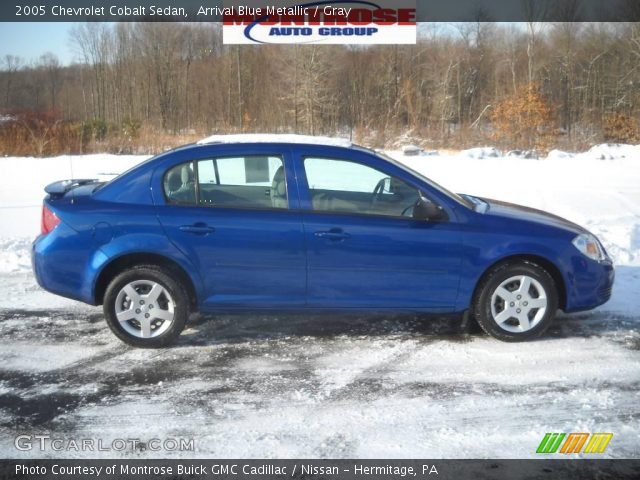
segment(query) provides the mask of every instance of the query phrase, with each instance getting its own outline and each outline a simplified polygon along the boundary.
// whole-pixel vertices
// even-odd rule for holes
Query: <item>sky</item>
[[[39,59],[42,54],[50,52],[57,56],[61,64],[68,65],[79,58],[70,40],[69,32],[76,23],[70,22],[0,22],[0,66],[5,55],[13,55],[21,57],[24,63],[28,64]],[[449,32],[455,34],[455,28],[451,29],[453,24],[442,23],[441,33]]]
[[[22,58],[27,63],[37,60],[43,53],[52,52],[57,56],[61,63],[66,65],[71,63],[75,55],[69,41],[69,31],[75,23],[67,22],[36,22],[32,23],[22,22],[0,22],[0,59],[8,55],[16,55]]]

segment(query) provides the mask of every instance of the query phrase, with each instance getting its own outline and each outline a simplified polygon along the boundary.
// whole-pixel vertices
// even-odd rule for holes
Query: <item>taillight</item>
[[[41,225],[41,232],[44,236],[49,233],[60,223],[60,219],[50,210],[46,204],[43,204],[42,208]]]

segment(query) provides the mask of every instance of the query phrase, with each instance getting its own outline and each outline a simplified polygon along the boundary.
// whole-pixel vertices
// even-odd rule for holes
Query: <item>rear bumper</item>
[[[92,285],[87,266],[90,264],[90,252],[80,248],[81,242],[76,242],[78,233],[61,223],[53,231],[46,235],[39,235],[32,244],[31,255],[32,269],[37,282],[43,289],[61,296],[93,305],[95,304],[92,292]]]

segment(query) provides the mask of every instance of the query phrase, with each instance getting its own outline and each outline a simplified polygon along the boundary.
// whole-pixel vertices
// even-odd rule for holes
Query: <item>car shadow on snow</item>
[[[426,340],[447,340],[460,343],[469,342],[475,336],[483,334],[476,322],[460,315],[452,316],[413,314],[361,314],[319,313],[288,313],[258,314],[237,313],[213,316],[207,315],[195,315],[187,325],[187,332],[180,337],[178,345],[182,346],[193,345],[216,345],[226,343],[239,343],[258,340],[275,340],[293,337],[312,337],[316,339],[334,339],[342,337],[381,337],[393,335],[422,337]]]
[[[292,337],[312,337],[318,339],[330,339],[342,337],[383,337],[393,335],[420,337],[424,341],[447,341],[465,343],[486,336],[475,320],[457,316],[439,316],[408,314],[382,315],[298,314],[287,313],[264,315],[254,315],[237,313],[215,316],[197,315],[188,323],[186,332],[180,338],[177,345],[182,347],[190,345],[197,346],[245,342],[259,340],[275,340]],[[558,313],[558,317],[547,331],[539,338],[529,341],[546,341],[551,339],[603,337],[636,330],[639,320],[628,316],[596,311],[576,314]],[[640,350],[640,339],[633,342]]]

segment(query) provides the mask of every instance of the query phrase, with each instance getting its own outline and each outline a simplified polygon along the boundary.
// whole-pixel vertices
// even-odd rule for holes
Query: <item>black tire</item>
[[[477,287],[472,306],[473,315],[482,329],[491,336],[501,341],[512,342],[526,341],[541,336],[554,320],[558,306],[558,294],[557,287],[553,278],[546,270],[537,264],[529,261],[510,261],[498,265],[484,275]],[[530,314],[522,322],[526,322],[532,315],[535,320],[530,323],[530,329],[523,331],[508,331],[522,329],[520,322],[515,316],[510,318],[501,325],[494,317],[492,310],[492,297],[499,287],[510,279],[519,276],[525,276],[537,281],[544,291],[546,298],[546,311],[540,317],[536,317],[540,309],[529,309]],[[508,305],[499,296],[495,299],[494,311],[498,311],[496,305],[503,309],[512,308],[513,313],[517,309],[518,315],[525,307],[519,310],[521,300],[513,298],[514,302]],[[533,281],[533,295],[539,290]],[[515,296],[519,292],[506,289]],[[504,310],[499,310],[497,316]],[[510,316],[507,311],[504,316]],[[514,282],[517,286],[522,285]],[[534,301],[539,299],[533,297]]]
[[[149,265],[140,265],[125,271],[116,276],[108,286],[104,297],[103,308],[107,323],[115,335],[121,340],[131,346],[143,348],[159,348],[164,347],[174,342],[183,330],[190,311],[190,303],[188,294],[185,288],[171,276],[172,272],[159,266]],[[145,282],[151,285],[157,284],[165,290],[157,300],[156,311],[148,309],[148,317],[152,323],[149,330],[153,336],[145,338],[135,335],[135,330],[139,329],[142,336],[142,325],[134,318],[122,323],[118,319],[116,313],[117,304],[122,303],[122,297],[117,297],[126,286],[138,282],[144,286]],[[154,317],[154,313],[159,314],[158,309],[165,309],[164,315],[168,312],[170,302],[173,306],[173,319],[169,321]],[[126,302],[130,301],[128,296],[124,296]],[[155,307],[151,303],[148,307]],[[164,327],[164,322],[169,322]]]

